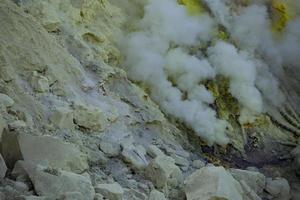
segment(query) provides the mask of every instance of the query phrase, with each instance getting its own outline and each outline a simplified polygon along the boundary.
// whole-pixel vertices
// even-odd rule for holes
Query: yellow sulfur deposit
[[[199,0],[178,0],[178,3],[186,6],[187,10],[190,15],[200,15],[202,14],[204,10]]]
[[[285,27],[289,19],[289,15],[288,13],[286,4],[283,1],[273,0],[271,4],[272,10],[272,29],[276,32],[281,32]]]
[[[289,21],[294,18],[296,14],[294,9],[292,8],[294,7],[293,5],[295,0],[272,0],[271,3],[271,14],[272,24],[272,28],[274,32],[282,32],[286,26]]]

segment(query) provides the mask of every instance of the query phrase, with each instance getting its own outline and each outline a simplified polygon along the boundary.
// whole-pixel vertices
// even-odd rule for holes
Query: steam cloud
[[[160,106],[164,112],[175,117],[193,129],[196,133],[210,144],[216,143],[222,145],[226,144],[230,141],[226,135],[227,122],[216,117],[216,112],[209,105],[214,102],[214,97],[202,83],[207,80],[214,79],[216,75],[222,75],[230,79],[230,92],[238,101],[243,109],[241,113],[241,121],[250,120],[249,114],[254,115],[265,111],[265,105],[280,105],[284,99],[279,89],[278,82],[275,77],[270,71],[274,70],[268,66],[280,68],[284,64],[299,66],[299,48],[300,20],[293,20],[288,25],[281,41],[275,41],[270,30],[270,19],[265,5],[260,2],[246,7],[239,8],[238,12],[229,7],[231,1],[211,0],[204,0],[211,12],[211,16],[205,13],[198,16],[189,16],[184,6],[180,5],[174,0],[149,0],[144,9],[144,16],[138,24],[139,31],[129,33],[123,41],[122,46],[126,56],[124,65],[130,78],[135,81],[143,83],[150,91],[151,96]],[[225,42],[217,39],[216,34],[219,25],[223,26],[229,34],[229,40]],[[190,53],[191,48],[197,46],[204,47],[210,45],[205,52]]]

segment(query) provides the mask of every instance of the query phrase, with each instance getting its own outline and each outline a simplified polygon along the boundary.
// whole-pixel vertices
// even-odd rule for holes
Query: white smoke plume
[[[149,0],[144,9],[144,16],[138,24],[139,31],[129,33],[123,40],[122,47],[126,57],[124,64],[130,78],[135,81],[143,83],[150,90],[151,96],[160,106],[164,112],[178,119],[193,129],[196,133],[210,144],[216,143],[223,145],[229,142],[226,133],[227,122],[216,117],[216,112],[209,105],[214,102],[213,96],[202,83],[207,80],[214,79],[218,73],[230,79],[230,93],[236,98],[243,108],[245,108],[241,114],[248,115],[244,110],[248,110],[253,115],[263,112],[266,104],[279,105],[284,99],[280,92],[277,80],[270,71],[269,64],[274,63],[279,66],[287,60],[296,65],[299,58],[299,46],[294,42],[299,41],[299,22],[290,23],[284,38],[281,42],[275,42],[269,29],[270,22],[267,10],[264,4],[254,4],[247,7],[241,8],[236,12],[229,8],[230,1],[214,0],[204,0],[213,15],[205,14],[198,16],[190,16],[184,6],[178,4],[176,0]],[[215,34],[218,25],[222,25],[230,35],[229,41],[216,41]],[[190,47],[199,45],[203,46],[211,44],[206,53],[200,51],[195,55],[191,55],[188,51]],[[268,62],[263,59],[269,57],[278,58]],[[292,46],[293,50],[288,49]]]

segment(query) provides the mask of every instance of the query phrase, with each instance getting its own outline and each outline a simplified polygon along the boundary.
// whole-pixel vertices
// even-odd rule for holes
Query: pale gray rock
[[[139,200],[146,200],[147,198],[147,196],[143,193],[135,189],[124,189],[124,198],[122,199]]]
[[[267,192],[273,196],[275,200],[289,200],[290,198],[290,188],[289,184],[287,180],[283,178],[277,178],[273,179],[271,178],[267,178],[266,184],[266,188],[265,188]]]
[[[195,160],[192,162],[192,166],[197,169],[199,169],[203,167],[205,167],[205,165],[206,165],[204,161],[200,160]]]
[[[244,199],[247,200],[261,200],[261,199],[251,187],[250,189],[250,187],[244,180],[240,180],[239,182],[243,190],[244,194]]]
[[[266,184],[266,179],[264,175],[262,173],[258,172],[251,171],[238,169],[229,169],[230,172],[235,179],[239,181],[243,180],[254,192],[258,194],[262,194]]]
[[[89,106],[82,103],[74,103],[73,107],[74,109],[74,122],[80,127],[82,127],[91,131],[102,131],[104,130],[107,123],[107,122],[100,108],[93,106],[89,105]]]
[[[106,198],[110,200],[122,200],[124,191],[122,187],[117,183],[115,182],[116,183],[106,184],[99,184],[96,186],[95,187],[95,191],[96,193],[100,193],[102,195]]]
[[[4,178],[6,174],[7,168],[7,167],[3,158],[1,154],[0,155],[0,179]]]
[[[28,185],[23,182],[17,181],[15,182],[14,183],[14,187],[17,191],[21,192],[25,192],[29,190],[29,189]]]
[[[243,191],[241,186],[238,181],[235,180],[230,173],[226,171],[223,167],[208,166],[200,169],[191,174],[184,182],[185,187],[184,188],[186,194],[187,200],[209,200],[213,199],[236,200],[243,200]]]
[[[5,108],[10,107],[14,105],[14,100],[7,95],[2,93],[0,93],[0,106],[3,106]]]
[[[88,168],[87,160],[87,156],[79,151],[74,145],[67,143],[61,141],[60,139],[49,136],[34,136],[27,134],[21,133],[18,131],[4,131],[2,139],[2,151],[3,157],[7,164],[8,168],[13,168],[14,164],[19,160],[23,160],[32,162],[36,164],[48,165],[55,168],[58,168],[69,171],[80,172]]]
[[[53,125],[58,128],[63,129],[67,129],[72,130],[75,128],[75,124],[73,122],[73,113],[71,109],[63,107],[59,107],[55,109],[50,117],[50,120]]]
[[[104,200],[104,199],[103,195],[102,195],[98,193],[96,193],[94,199],[95,200]]]
[[[165,155],[157,146],[153,145],[149,145],[147,149],[147,154],[153,158],[157,157],[158,156],[165,156]]]
[[[22,161],[22,165],[24,172],[22,172],[27,174],[31,181],[34,187],[36,192],[39,196],[43,196],[54,199],[58,199],[64,196],[68,199],[71,199],[67,196],[74,195],[74,193],[78,193],[82,194],[82,200],[93,200],[95,192],[90,179],[88,175],[81,175],[70,172],[50,168],[46,168],[41,166],[37,166],[32,163]]]
[[[30,83],[32,88],[33,88],[33,90],[39,93],[41,93],[48,92],[49,90],[49,81],[47,77],[41,75],[36,71],[34,71],[32,75]]]
[[[148,164],[148,162],[145,156],[146,152],[144,148],[141,146],[136,146],[133,145],[123,148],[122,153],[121,153],[123,158],[125,162],[127,162],[131,164],[133,168],[140,170],[142,170],[146,168]]]
[[[32,195],[28,196],[23,195],[19,196],[16,200],[52,200],[50,198],[39,196]]]
[[[166,200],[165,195],[161,192],[157,190],[152,190],[150,193],[148,200]]]
[[[171,157],[175,160],[175,164],[176,164],[181,167],[188,168],[189,166],[189,162],[186,158],[179,156],[175,154],[171,155]]]
[[[6,128],[6,126],[7,126],[5,121],[1,115],[0,116],[0,141],[1,143],[1,139],[4,128]]]
[[[175,187],[179,185],[182,181],[182,173],[178,166],[175,165],[175,163],[174,159],[168,156],[158,156],[150,162],[146,169],[145,174],[148,179],[150,179],[157,188],[162,188],[168,185],[171,186]]]
[[[59,197],[59,199],[57,200],[80,200],[84,199],[84,194],[83,194],[79,192],[67,192],[63,194]]]
[[[119,144],[111,142],[112,141],[101,141],[100,144],[100,149],[106,154],[110,157],[118,156],[120,152],[121,148]]]

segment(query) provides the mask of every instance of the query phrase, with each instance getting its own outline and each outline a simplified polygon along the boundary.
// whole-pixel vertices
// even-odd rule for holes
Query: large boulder
[[[185,186],[185,191],[187,200],[210,200],[214,199],[231,200],[243,200],[243,191],[241,186],[238,181],[235,180],[230,173],[226,171],[223,167],[208,166],[200,169],[191,174],[184,182]]]
[[[13,168],[14,164],[19,160],[23,160],[32,162],[36,164],[47,165],[55,168],[59,168],[64,170],[77,172],[81,172],[88,168],[87,159],[86,155],[82,153],[74,146],[72,144],[66,143],[57,138],[49,136],[34,136],[27,134],[22,133],[19,131],[9,131],[5,130],[3,134],[2,141],[2,154],[4,159],[6,163],[9,168]]]
[[[4,178],[6,173],[7,169],[5,162],[2,156],[1,155],[0,153],[0,179]]]
[[[273,199],[276,200],[289,200],[290,198],[290,188],[289,184],[287,180],[283,178],[279,178],[271,179],[273,178],[268,178],[266,182],[266,191],[274,197]]]
[[[19,172],[14,172],[17,173],[26,173],[29,178],[33,184],[35,190],[38,195],[47,197],[51,199],[63,199],[63,197],[67,198],[68,196],[72,196],[72,194],[77,193],[82,197],[81,200],[93,200],[95,192],[92,185],[90,177],[87,175],[81,175],[61,170],[57,170],[52,168],[37,166],[33,163],[22,161],[18,161],[19,165]],[[20,168],[22,167],[22,172],[21,172]]]
[[[245,182],[254,192],[258,194],[262,194],[266,184],[266,179],[264,175],[262,173],[258,172],[245,170],[237,169],[230,169],[230,172],[235,179],[241,182],[241,181],[245,181]]]
[[[168,185],[168,186],[175,187],[179,185],[182,181],[182,173],[178,166],[175,165],[175,163],[174,159],[168,156],[158,156],[150,162],[145,171],[146,177],[152,181],[154,185],[158,188],[162,188]]]

